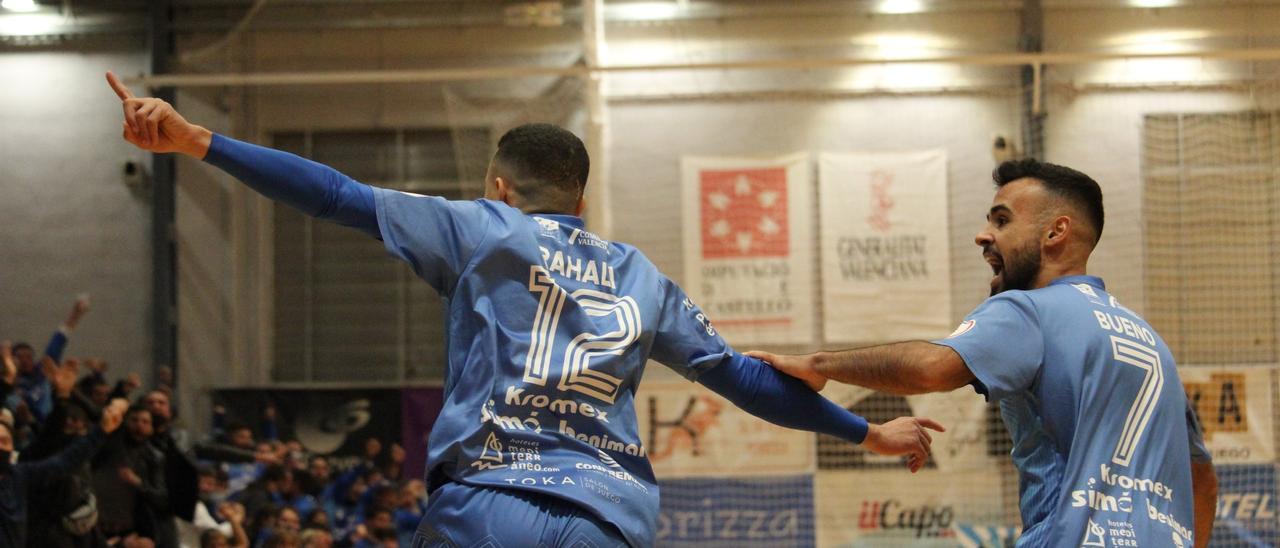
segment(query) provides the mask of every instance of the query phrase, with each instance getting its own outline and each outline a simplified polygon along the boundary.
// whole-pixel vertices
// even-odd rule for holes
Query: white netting
[[[1265,80],[1245,87],[1253,103],[1234,108],[1200,108],[1175,111],[1154,109],[1142,117],[1144,205],[1146,315],[1160,331],[1180,361],[1183,383],[1203,424],[1220,478],[1215,546],[1272,546],[1280,542],[1275,505],[1277,338],[1278,245],[1277,190],[1280,180],[1280,115],[1277,111],[1277,80]]]

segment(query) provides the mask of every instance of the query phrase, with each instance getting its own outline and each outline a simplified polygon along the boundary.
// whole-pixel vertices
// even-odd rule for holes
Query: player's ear
[[[1054,218],[1047,228],[1046,240],[1046,244],[1051,245],[1057,244],[1065,241],[1072,228],[1072,221],[1070,217],[1066,216],[1059,216]]]
[[[575,210],[575,216],[581,217],[586,207],[586,202],[584,196],[580,196]]]
[[[513,185],[505,178],[501,176],[497,176],[494,180],[495,184],[496,192],[495,200],[503,202],[513,206],[514,190]]]

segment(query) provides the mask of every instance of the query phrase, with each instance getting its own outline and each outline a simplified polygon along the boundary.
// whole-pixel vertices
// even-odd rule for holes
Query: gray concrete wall
[[[121,165],[128,159],[149,162],[149,157],[120,140],[121,120],[120,103],[102,79],[106,70],[135,75],[147,67],[148,57],[139,43],[135,49],[123,47],[118,51],[4,53],[0,59],[0,155],[0,216],[5,226],[0,232],[0,254],[5,262],[0,274],[0,336],[41,345],[67,314],[77,293],[92,293],[93,310],[74,335],[68,356],[99,356],[111,363],[113,375],[135,370],[149,379],[152,337],[150,323],[151,289],[150,198],[133,192],[122,182]]]

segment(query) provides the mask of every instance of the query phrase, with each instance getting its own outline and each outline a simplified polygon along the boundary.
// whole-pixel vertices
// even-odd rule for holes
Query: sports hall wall
[[[151,347],[150,307],[151,283],[150,205],[145,192],[132,190],[123,180],[122,170],[126,160],[147,161],[147,157],[119,139],[119,109],[109,93],[103,94],[101,71],[108,66],[125,73],[144,71],[148,59],[142,39],[122,41],[97,39],[79,44],[83,49],[44,47],[0,50],[0,128],[0,165],[6,166],[0,178],[0,216],[5,226],[0,232],[0,252],[5,267],[0,268],[0,337],[29,342],[40,351],[52,332],[66,319],[78,294],[90,293],[93,308],[72,336],[69,356],[101,356],[111,365],[113,375],[137,372],[149,379]]]
[[[988,270],[971,242],[989,201],[992,138],[1001,135],[1018,142],[1025,105],[1020,94],[1018,68],[995,66],[932,64],[901,68],[874,66],[833,69],[745,71],[659,71],[608,76],[607,126],[611,142],[596,167],[606,163],[612,237],[635,244],[679,280],[682,269],[679,162],[682,156],[759,156],[785,153],[941,149],[947,151],[951,256],[951,314],[956,322],[985,296]],[[1213,87],[1168,89],[1170,81],[1204,82],[1249,77],[1276,70],[1266,63],[1174,59],[1113,61],[1046,67],[1044,158],[1082,169],[1103,183],[1111,224],[1090,266],[1132,307],[1142,313],[1145,305],[1142,236],[1142,120],[1145,113],[1233,111],[1274,101],[1274,96]],[[702,62],[832,56],[937,56],[1016,51],[1019,24],[1016,12],[961,12],[899,16],[810,17],[801,15],[670,23],[617,23],[606,26],[608,60],[616,64]],[[277,131],[452,126],[492,122],[482,108],[456,108],[472,98],[511,98],[511,119],[550,108],[544,103],[580,101],[581,93],[544,99],[556,82],[548,77],[437,84],[276,86],[224,92],[238,106],[236,134],[266,141]],[[247,71],[381,69],[571,63],[581,48],[578,29],[442,28],[424,31],[264,32],[247,34],[226,66]],[[1149,53],[1267,46],[1276,42],[1274,6],[1217,6],[1168,10],[1052,7],[1045,12],[1045,47],[1048,51]]]

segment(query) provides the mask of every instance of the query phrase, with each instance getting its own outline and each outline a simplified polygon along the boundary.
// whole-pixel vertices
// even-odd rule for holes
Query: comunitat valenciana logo
[[[962,335],[973,329],[976,324],[975,320],[970,319],[961,323],[947,338],[954,338]]]

